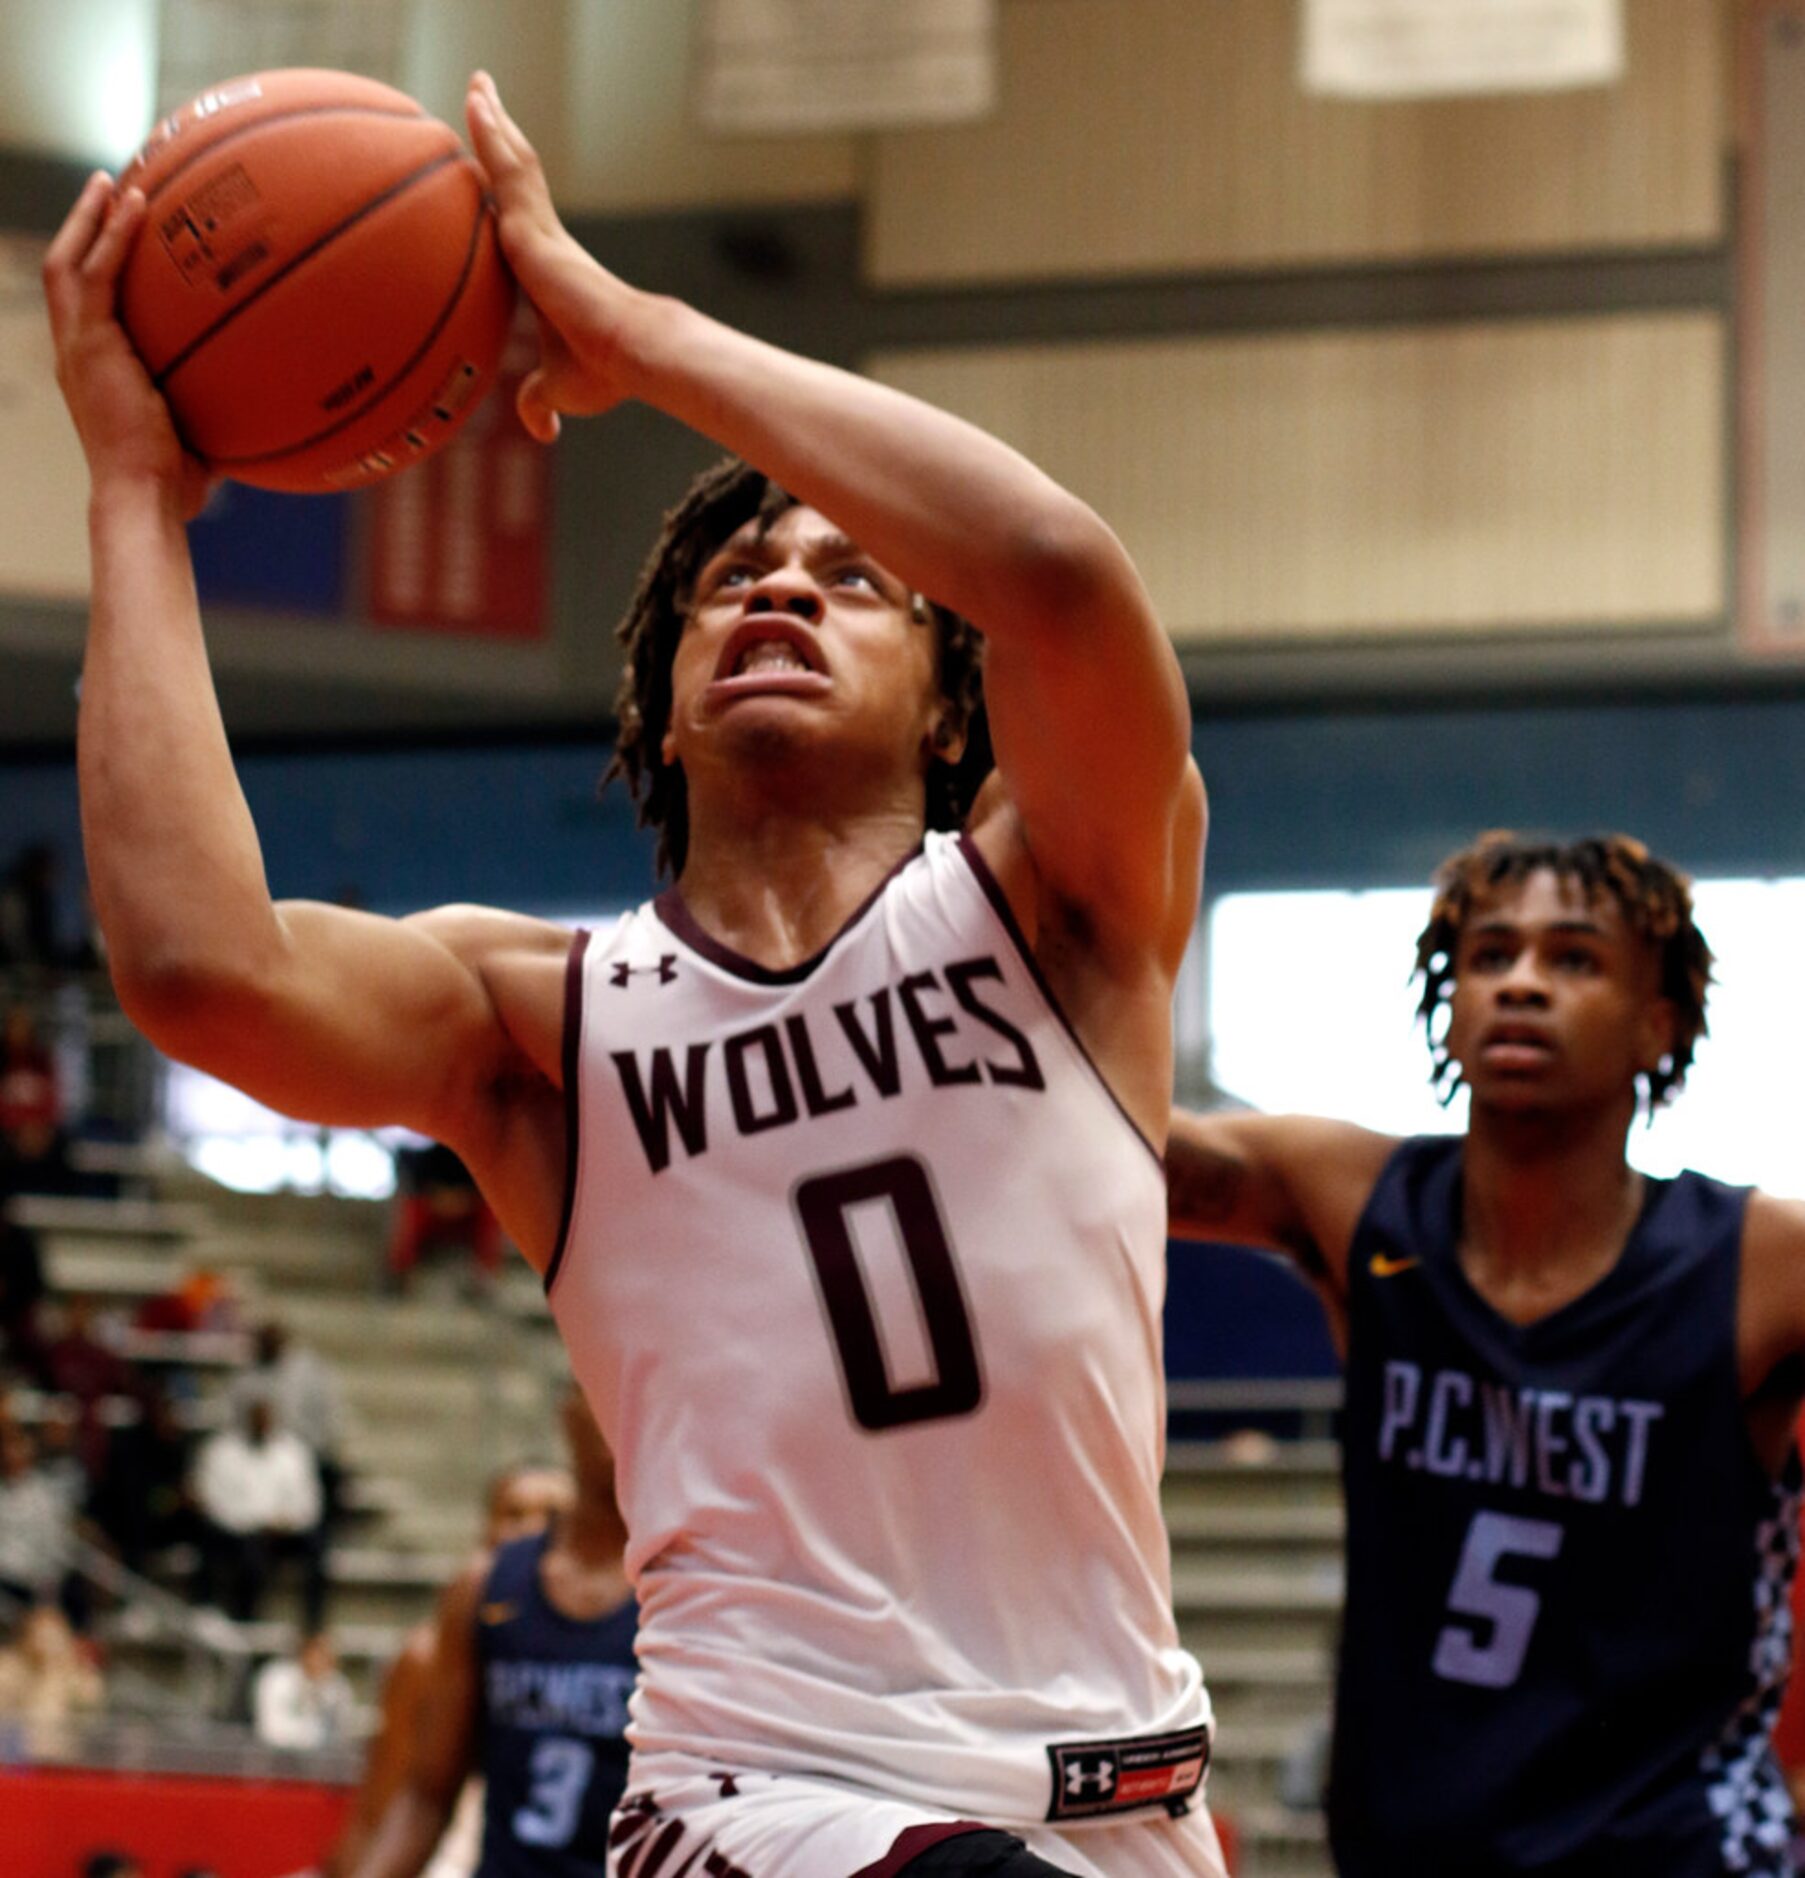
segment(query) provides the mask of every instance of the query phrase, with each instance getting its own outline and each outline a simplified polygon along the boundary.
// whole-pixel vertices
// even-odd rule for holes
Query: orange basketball
[[[202,94],[162,121],[119,179],[145,191],[149,212],[121,278],[120,316],[192,451],[218,473],[259,487],[302,492],[335,491],[371,482],[422,460],[451,437],[491,385],[513,310],[516,289],[501,257],[481,174],[453,130],[403,94],[379,82],[329,70],[287,69],[236,78]]]

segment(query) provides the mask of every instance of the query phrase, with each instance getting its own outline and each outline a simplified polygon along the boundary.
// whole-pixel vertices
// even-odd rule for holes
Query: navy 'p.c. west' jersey
[[[498,1548],[478,1606],[476,1632],[479,1685],[478,1765],[486,1787],[482,1854],[476,1878],[604,1878],[609,1818],[625,1785],[627,1704],[635,1679],[636,1606],[631,1599],[591,1622],[568,1618],[551,1606],[540,1585],[540,1564],[550,1536],[542,1533]]]
[[[1778,1483],[1763,1470],[1747,1433],[1737,1365],[1736,1308],[1746,1193],[1692,1174],[1648,1182],[1645,1205],[1616,1266],[1588,1292],[1534,1324],[1516,1326],[1491,1308],[1459,1269],[1463,1145],[1457,1137],[1406,1141],[1382,1172],[1351,1245],[1344,1447],[1348,1578],[1330,1793],[1331,1838],[1341,1878],[1694,1878],[1785,1873],[1790,1807],[1767,1741],[1791,1651],[1787,1592],[1798,1549],[1797,1455]]]

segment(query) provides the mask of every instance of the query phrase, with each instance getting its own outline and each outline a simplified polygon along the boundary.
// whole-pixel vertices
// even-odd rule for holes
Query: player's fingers
[[[141,190],[133,187],[114,194],[95,238],[81,264],[81,272],[87,286],[109,304],[122,266],[147,212],[146,198]]]
[[[493,184],[500,190],[536,187],[543,189],[543,177],[536,151],[501,103],[498,91],[488,73],[478,71],[472,78],[467,97],[467,112],[473,144]]]
[[[112,196],[111,179],[101,170],[92,173],[46,250],[42,270],[43,283],[53,322],[59,322],[72,313],[80,289],[74,274],[91,247]]]
[[[528,433],[541,443],[550,444],[556,441],[560,433],[561,421],[546,392],[546,374],[543,368],[537,368],[528,375],[519,388],[516,400],[518,414]]]
[[[44,263],[46,269],[67,267],[80,260],[91,244],[112,194],[112,181],[105,171],[97,170],[90,174],[45,252]]]

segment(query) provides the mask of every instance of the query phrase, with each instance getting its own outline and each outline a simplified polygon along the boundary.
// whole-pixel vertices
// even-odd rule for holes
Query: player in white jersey
[[[511,264],[540,316],[543,360],[520,397],[532,433],[637,397],[737,455],[674,516],[630,615],[619,760],[677,880],[671,891],[587,943],[539,920],[459,907],[395,922],[345,908],[272,901],[213,700],[180,520],[199,478],[112,315],[116,274],[145,206],[94,178],[51,248],[45,272],[61,380],[91,465],[94,596],[78,746],[90,875],[121,1001],[154,1040],[280,1108],[333,1124],[408,1123],[455,1148],[548,1286],[579,1377],[615,1453],[642,1621],[633,1767],[611,1850],[615,1878],[885,1878],[962,1871],[1002,1878],[1206,1878],[1221,1866],[1201,1795],[1211,1720],[1196,1664],[1177,1646],[1157,1492],[1162,1456],[1160,1325],[1172,986],[1196,911],[1205,813],[1180,671],[1131,562],[1097,516],[996,440],[904,395],[777,350],[609,275],[563,231],[530,147],[479,75],[468,108]],[[970,624],[982,630],[995,774],[971,803],[976,657]]]

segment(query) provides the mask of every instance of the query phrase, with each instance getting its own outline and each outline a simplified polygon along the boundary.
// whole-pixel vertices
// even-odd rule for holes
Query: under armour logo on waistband
[[[1091,1760],[1077,1759],[1065,1768],[1065,1791],[1069,1797],[1076,1798],[1093,1795],[1100,1797],[1107,1796],[1113,1792],[1116,1782],[1116,1770],[1113,1762],[1107,1759]]]

